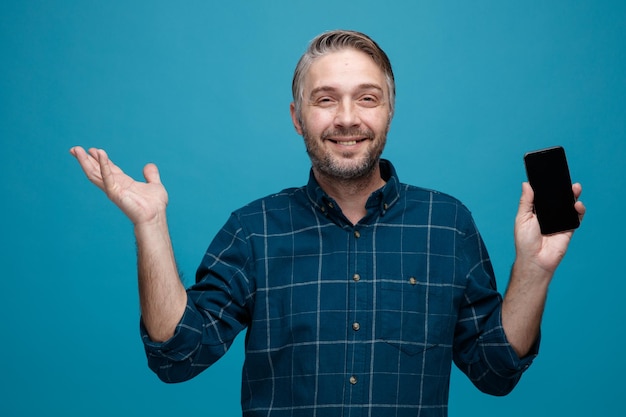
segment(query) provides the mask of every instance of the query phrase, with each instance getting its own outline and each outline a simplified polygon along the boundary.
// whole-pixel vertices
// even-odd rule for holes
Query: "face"
[[[389,94],[384,74],[369,56],[353,48],[328,54],[314,61],[304,79],[301,117],[298,121],[293,102],[291,106],[292,119],[297,131],[303,136],[308,153],[312,161],[314,171],[327,177],[345,180],[362,178],[375,172],[378,168],[378,161],[383,150],[390,122]]]

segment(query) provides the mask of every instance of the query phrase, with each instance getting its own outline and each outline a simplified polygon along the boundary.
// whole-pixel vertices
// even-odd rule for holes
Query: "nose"
[[[339,103],[335,117],[335,123],[337,126],[348,127],[359,125],[360,121],[358,113],[358,109],[354,102],[348,99],[344,99]]]

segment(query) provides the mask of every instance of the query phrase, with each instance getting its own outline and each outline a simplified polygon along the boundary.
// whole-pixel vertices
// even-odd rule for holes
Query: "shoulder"
[[[400,184],[401,193],[405,200],[405,211],[410,212],[416,210],[419,206],[419,211],[427,210],[430,224],[446,225],[460,229],[466,229],[473,224],[473,220],[471,212],[464,203],[457,198],[447,193],[432,189],[406,184]]]
[[[431,202],[437,204],[448,204],[465,208],[465,205],[457,198],[447,193],[436,190],[403,183],[400,184],[400,188],[404,193],[406,198],[411,201],[416,201]]]
[[[239,217],[243,217],[269,211],[283,210],[288,208],[292,208],[296,205],[300,205],[307,199],[304,187],[291,187],[280,191],[257,199],[235,210],[233,214]]]

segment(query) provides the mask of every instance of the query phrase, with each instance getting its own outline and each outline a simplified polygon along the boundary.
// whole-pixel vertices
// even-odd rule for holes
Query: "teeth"
[[[365,139],[345,140],[339,140],[327,139],[336,144],[337,144],[345,146],[353,146],[365,140]]]
[[[345,146],[351,146],[355,145],[360,141],[355,140],[347,141],[340,141],[332,140],[332,142]]]

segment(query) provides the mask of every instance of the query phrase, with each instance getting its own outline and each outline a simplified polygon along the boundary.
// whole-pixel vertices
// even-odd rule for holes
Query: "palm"
[[[524,184],[524,190],[520,203],[520,209],[517,216],[515,224],[515,237],[517,256],[531,262],[542,269],[553,273],[563,258],[573,235],[573,231],[569,231],[550,235],[542,235],[540,231],[540,227],[532,208],[533,196],[532,190],[528,184]],[[581,202],[577,202],[576,207],[581,218],[584,215],[585,209]],[[581,189],[579,184],[575,184],[573,188],[576,199],[580,195]]]
[[[550,235],[542,235],[539,230],[538,222],[534,219],[530,219],[522,223],[518,222],[516,230],[516,238],[518,253],[524,251],[523,255],[528,256],[538,266],[545,270],[554,271],[564,256],[572,236],[572,231]]]
[[[167,193],[160,181],[158,170],[154,164],[149,164],[144,167],[144,176],[147,182],[139,182],[127,175],[118,167],[110,161],[103,150],[90,149],[88,153],[78,146],[69,151],[75,156],[89,180],[106,193],[107,197],[121,209],[135,225],[151,221],[164,211],[168,201]]]

